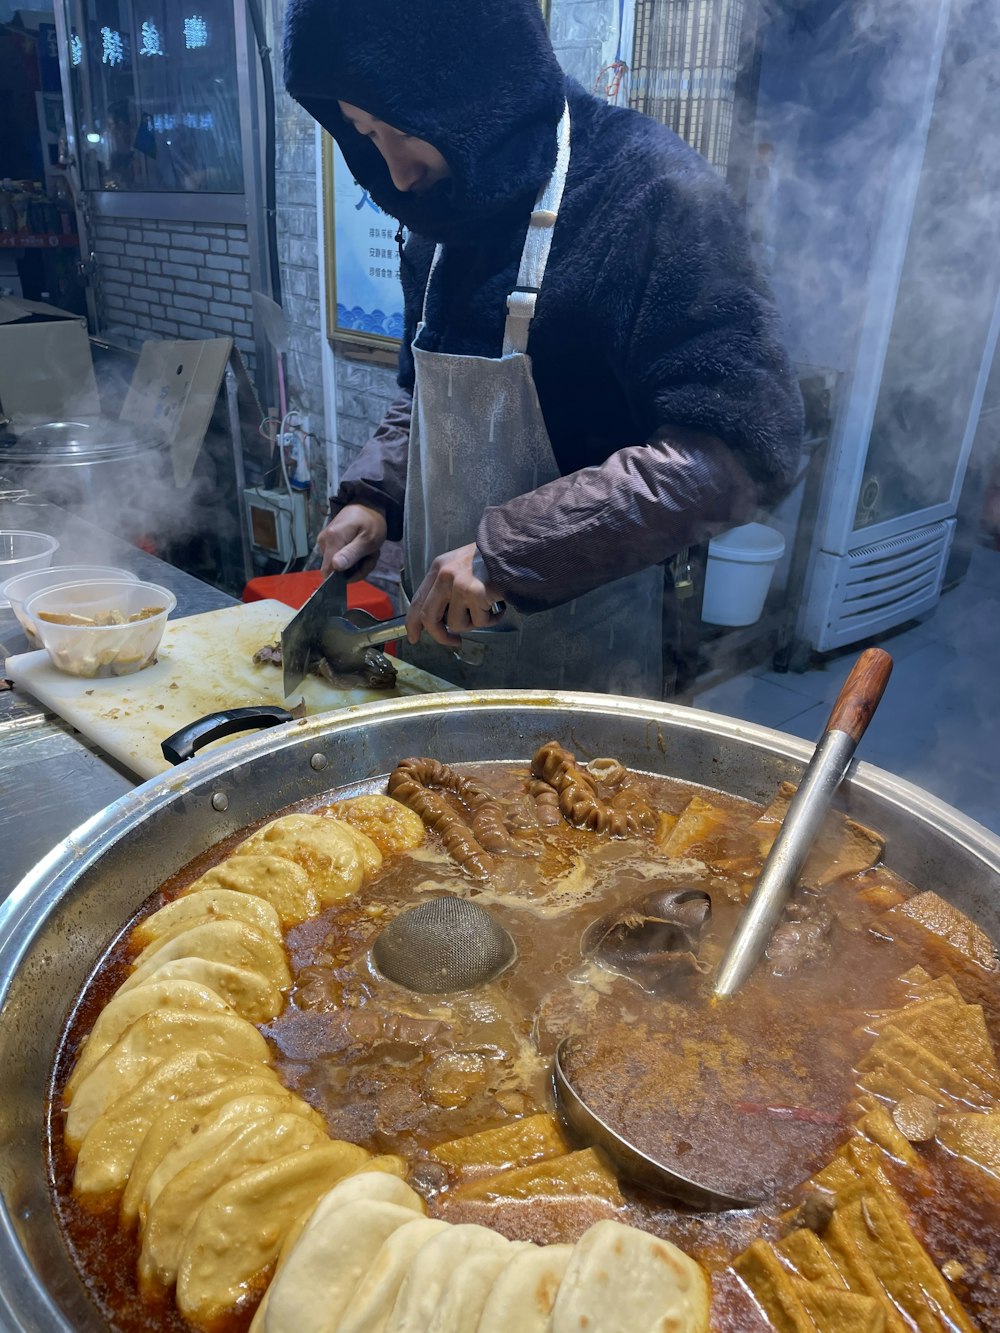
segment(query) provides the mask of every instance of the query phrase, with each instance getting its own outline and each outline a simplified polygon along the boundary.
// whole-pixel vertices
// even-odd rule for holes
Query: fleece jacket
[[[555,164],[557,120],[569,103],[572,159],[528,347],[539,399],[561,478],[533,493],[485,509],[476,539],[491,579],[522,611],[540,610],[669,556],[779,500],[794,476],[802,432],[801,402],[769,291],[752,258],[740,212],[714,169],[670,130],[631,110],[607,105],[561,74],[535,0],[471,5],[462,0],[290,0],[285,37],[285,78],[290,93],[333,135],[361,186],[409,231],[402,267],[406,328],[399,360],[400,402],[344,478],[337,504],[358,500],[383,508],[393,537],[401,531],[409,403],[414,384],[412,350],[435,244],[445,247],[428,294],[422,348],[487,358],[500,356],[507,294],[513,289],[532,205]],[[340,99],[439,149],[451,175],[421,195],[397,192],[378,149],[342,118]]]

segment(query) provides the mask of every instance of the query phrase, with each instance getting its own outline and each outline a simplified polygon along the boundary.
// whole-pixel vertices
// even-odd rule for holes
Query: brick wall
[[[233,336],[252,372],[254,356],[247,231],[242,225],[94,218],[94,247],[101,269],[101,287],[106,331],[134,349],[150,338],[202,338],[206,336]]]

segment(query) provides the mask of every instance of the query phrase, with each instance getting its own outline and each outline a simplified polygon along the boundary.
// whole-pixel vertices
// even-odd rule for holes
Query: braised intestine
[[[621,788],[607,801],[599,795],[597,778],[577,763],[574,755],[553,741],[540,748],[532,760],[531,771],[533,778],[547,784],[557,793],[559,810],[565,820],[575,827],[620,838],[652,831],[656,824],[656,815],[640,793],[630,788]],[[626,775],[626,771],[618,764],[615,770],[601,774],[600,783],[615,787]]]

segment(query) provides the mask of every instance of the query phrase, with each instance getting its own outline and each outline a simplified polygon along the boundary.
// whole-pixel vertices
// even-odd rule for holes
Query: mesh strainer
[[[405,910],[380,933],[373,946],[372,957],[376,967],[387,979],[417,992],[433,994],[473,989],[493,979],[513,962],[517,951],[512,937],[485,909],[473,901],[455,896],[441,896]]]

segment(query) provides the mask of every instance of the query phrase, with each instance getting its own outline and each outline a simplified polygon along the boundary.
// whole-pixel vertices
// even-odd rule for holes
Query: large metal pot
[[[69,1008],[104,950],[148,895],[193,857],[243,827],[297,801],[341,785],[363,784],[387,774],[401,757],[425,753],[446,762],[525,759],[543,742],[556,737],[583,756],[614,755],[633,768],[685,778],[764,803],[781,780],[797,778],[812,749],[808,744],[774,731],[683,707],[603,696],[498,691],[468,696],[440,695],[375,704],[297,722],[235,744],[143,785],[80,827],[27,876],[0,909],[0,1062],[4,1080],[0,1096],[0,1327],[11,1330],[95,1330],[102,1327],[63,1248],[49,1199],[44,1156],[44,1107],[56,1046]],[[840,796],[843,809],[887,835],[886,863],[918,886],[940,891],[1000,941],[1000,839],[917,788],[864,763],[856,765]]]

